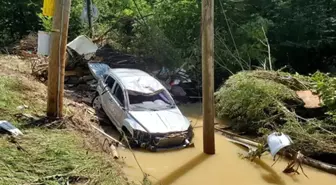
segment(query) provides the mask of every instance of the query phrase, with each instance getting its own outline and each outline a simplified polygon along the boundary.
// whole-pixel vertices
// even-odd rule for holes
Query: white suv
[[[128,140],[133,147],[138,146],[155,151],[162,149],[181,148],[188,146],[191,142],[193,135],[193,131],[189,120],[184,116],[176,105],[168,90],[156,79],[147,73],[137,69],[129,69],[121,68],[111,69],[106,64],[96,63],[89,63],[90,70],[94,77],[98,80],[97,93],[96,97],[92,101],[94,108],[102,108],[111,121],[122,134],[126,134]]]

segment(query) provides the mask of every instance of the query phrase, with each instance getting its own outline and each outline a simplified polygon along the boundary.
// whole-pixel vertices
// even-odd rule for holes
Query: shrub
[[[228,119],[232,122],[228,123],[234,130],[256,136],[260,139],[266,134],[275,131],[280,131],[286,133],[293,139],[294,143],[291,148],[295,150],[300,150],[306,155],[317,155],[323,153],[336,153],[336,131],[335,120],[330,116],[325,116],[321,119],[314,118],[308,119],[304,118],[299,115],[299,110],[308,111],[303,107],[304,103],[297,95],[294,91],[301,90],[310,89],[315,87],[325,100],[324,104],[328,109],[328,113],[332,115],[335,111],[333,97],[335,97],[335,92],[331,83],[333,81],[322,74],[315,74],[312,78],[280,72],[268,71],[244,71],[230,77],[221,88],[215,94],[217,116],[221,119]]]
[[[283,113],[277,102],[281,102],[285,104],[286,107],[291,107],[300,106],[304,103],[297,97],[294,90],[283,84],[290,84],[293,86],[294,82],[285,81],[285,73],[272,73],[265,71],[244,71],[230,77],[222,87],[216,93],[216,110],[219,118],[228,118],[234,123],[230,126],[235,130],[247,132],[256,133],[262,128],[276,119]],[[272,79],[277,79],[277,81],[281,81],[283,83],[279,83]]]

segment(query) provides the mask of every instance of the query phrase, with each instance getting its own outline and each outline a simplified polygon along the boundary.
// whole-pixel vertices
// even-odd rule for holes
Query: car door
[[[108,76],[109,75],[105,74],[101,76],[103,77],[102,78],[98,80],[97,88],[97,92],[101,95],[105,89],[104,89],[106,85],[106,80]]]
[[[114,114],[113,113],[113,107],[115,107],[115,100],[114,102],[112,93],[115,85],[115,80],[112,76],[108,75],[105,80],[104,84],[102,88],[103,89],[100,94],[102,106],[106,114],[115,125],[115,126],[119,126],[117,125],[117,121]]]
[[[111,104],[112,108],[111,110],[112,112],[111,114],[113,115],[116,121],[116,124],[118,124],[118,127],[121,128],[126,115],[125,111],[126,109],[126,99],[124,90],[121,85],[117,82],[116,82],[114,87],[112,95],[112,99],[113,103]]]

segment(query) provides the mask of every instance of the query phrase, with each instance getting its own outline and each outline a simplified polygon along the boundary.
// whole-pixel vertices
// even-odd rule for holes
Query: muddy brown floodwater
[[[304,165],[304,170],[310,179],[307,179],[303,174],[297,175],[288,175],[281,172],[286,166],[288,162],[284,159],[280,160],[272,167],[273,161],[270,155],[262,156],[261,160],[257,160],[253,162],[241,159],[238,154],[246,152],[244,149],[226,140],[224,136],[216,133],[216,154],[211,156],[206,155],[202,153],[202,127],[195,128],[194,148],[188,148],[174,151],[153,153],[144,151],[134,151],[135,156],[144,172],[150,175],[150,179],[154,184],[171,185],[169,184],[180,185],[219,185],[226,184],[233,185],[237,184],[246,185],[267,185],[271,184],[282,185],[336,185],[336,176],[325,173]],[[132,154],[129,150],[119,149],[120,155],[124,157],[124,171],[130,180],[137,182],[141,181],[143,177],[142,173]],[[193,104],[180,107],[184,114],[192,120],[193,125],[202,126],[201,108],[201,104]]]

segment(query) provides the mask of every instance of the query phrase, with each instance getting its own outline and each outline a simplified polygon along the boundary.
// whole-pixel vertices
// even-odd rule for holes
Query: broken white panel
[[[282,133],[275,132],[269,135],[268,134],[267,141],[268,145],[270,149],[271,155],[274,156],[282,149],[286,147],[287,146],[291,145],[293,142],[289,136]]]
[[[1,122],[0,120],[0,129],[3,129],[9,132],[14,135],[14,136],[23,135],[23,134],[19,129],[15,127],[10,123],[7,121],[2,120]]]
[[[94,55],[97,50],[98,50],[98,46],[91,41],[90,39],[83,35],[81,35],[79,36],[69,43],[68,42],[67,46],[75,51],[80,55],[84,55],[85,59],[90,59],[92,55]]]

